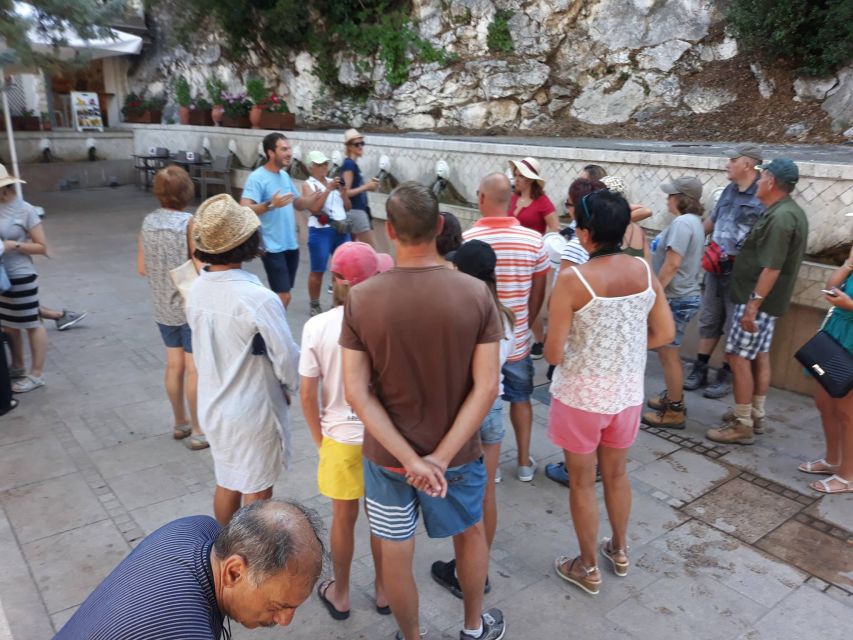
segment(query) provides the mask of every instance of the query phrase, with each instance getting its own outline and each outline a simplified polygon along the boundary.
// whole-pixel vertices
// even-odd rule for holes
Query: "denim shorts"
[[[503,392],[502,399],[511,403],[520,403],[529,402],[533,391],[533,387],[534,367],[532,358],[529,355],[519,360],[505,363],[502,368],[504,394]]]
[[[506,434],[503,417],[503,402],[502,398],[498,397],[487,415],[480,426],[480,436],[482,444],[499,444],[503,439]]]
[[[669,347],[680,347],[685,329],[693,317],[698,312],[701,302],[701,296],[698,295],[679,298],[667,299],[675,322],[676,332],[675,338]]]
[[[350,234],[339,234],[334,228],[328,227],[323,228],[309,228],[307,244],[308,245],[310,260],[310,270],[314,273],[325,273],[328,267],[329,259],[336,249],[342,244],[351,240]]]
[[[486,483],[486,469],[482,458],[460,466],[450,468],[445,472],[448,488],[446,498],[432,497],[415,489],[407,483],[404,475],[377,465],[366,458],[363,462],[364,472],[366,509],[371,533],[377,537],[393,540],[407,540],[414,536],[420,510],[428,536],[432,538],[445,538],[461,533],[482,519],[482,505]]]
[[[187,323],[177,326],[168,325],[157,323],[158,328],[164,343],[167,348],[183,348],[185,353],[192,353],[191,329]]]
[[[262,261],[267,277],[270,289],[274,292],[279,293],[285,293],[290,291],[295,284],[295,279],[299,261],[299,249],[295,249],[276,253],[265,253],[262,257]]]

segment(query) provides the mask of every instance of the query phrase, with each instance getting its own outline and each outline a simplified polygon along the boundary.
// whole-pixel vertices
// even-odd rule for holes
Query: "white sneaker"
[[[517,476],[520,481],[525,482],[531,482],[534,476],[537,466],[535,459],[531,456],[529,456],[530,466],[525,466],[519,465],[517,468]]]
[[[500,466],[497,467],[494,483],[495,482],[496,484],[502,482],[502,471]]]

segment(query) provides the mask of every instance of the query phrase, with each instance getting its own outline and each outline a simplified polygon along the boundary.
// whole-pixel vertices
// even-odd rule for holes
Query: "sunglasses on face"
[[[364,147],[366,143],[362,141],[362,142],[349,143],[351,144],[349,145],[355,147],[359,148],[363,148]]]

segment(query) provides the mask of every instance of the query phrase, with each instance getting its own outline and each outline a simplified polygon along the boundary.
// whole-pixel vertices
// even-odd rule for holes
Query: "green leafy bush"
[[[212,76],[206,80],[205,84],[210,102],[214,105],[222,105],[222,95],[226,88],[224,82],[216,76]]]
[[[254,105],[260,105],[267,97],[268,92],[267,91],[263,79],[256,77],[249,77],[246,82],[246,93]]]
[[[853,58],[853,0],[732,0],[728,12],[737,37],[747,50],[755,52],[768,59],[784,59],[794,64],[798,73],[817,76],[830,74]]]
[[[186,78],[182,76],[180,76],[176,79],[174,89],[176,102],[182,107],[189,107],[192,100],[191,95],[190,86]]]
[[[494,19],[489,25],[487,33],[487,45],[490,51],[497,53],[508,53],[512,52],[514,47],[509,28],[509,21],[513,15],[511,11],[501,10],[496,12]]]

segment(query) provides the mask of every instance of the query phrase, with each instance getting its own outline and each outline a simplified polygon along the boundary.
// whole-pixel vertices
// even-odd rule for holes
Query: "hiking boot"
[[[758,417],[753,412],[752,416],[753,424],[753,433],[757,435],[764,433],[766,425],[766,416]],[[736,420],[733,408],[729,408],[722,418],[724,423],[732,422]]]
[[[460,632],[460,640],[500,640],[504,637],[506,630],[506,625],[502,611],[496,608],[492,608],[482,613],[482,624],[483,628],[482,633],[478,636],[472,636],[467,634],[463,631]]]
[[[432,564],[431,569],[431,575],[435,582],[447,589],[451,594],[462,600],[463,596],[456,574],[456,561],[454,559],[448,562],[437,561]],[[487,575],[484,591],[487,595],[491,590],[491,585]]]
[[[683,385],[683,390],[693,391],[703,386],[707,385],[708,371],[708,364],[697,360],[693,362],[691,370],[685,379]]]
[[[736,418],[732,415],[733,419],[726,421],[725,417],[720,427],[709,429],[706,434],[707,439],[716,442],[726,444],[735,444],[750,445],[755,442],[753,427]]]
[[[647,402],[647,406],[652,409],[658,411],[669,402],[668,394],[665,388],[658,396],[654,396],[650,398]]]
[[[704,398],[719,399],[728,395],[732,390],[732,375],[731,371],[723,367],[717,370],[717,375],[715,381],[706,388],[703,393]]]
[[[665,397],[660,399],[662,402],[659,408],[655,411],[644,412],[642,422],[650,426],[655,427],[678,429],[685,429],[686,410],[683,401],[673,402]]]
[[[318,304],[311,304],[309,314],[310,317],[313,317],[322,313],[323,313],[322,307]]]

